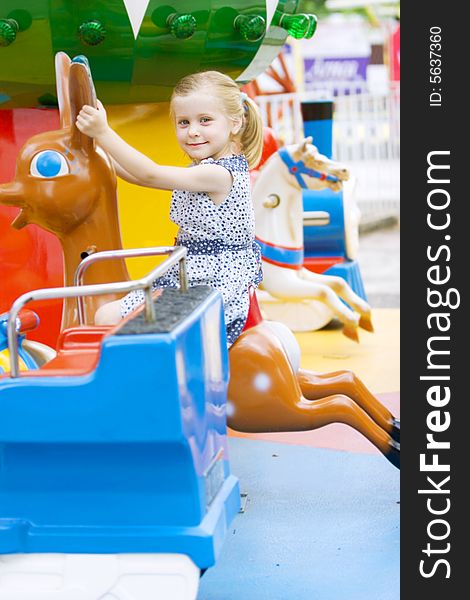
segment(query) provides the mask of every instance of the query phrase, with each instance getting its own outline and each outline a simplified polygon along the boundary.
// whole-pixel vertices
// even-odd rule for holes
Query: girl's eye
[[[64,156],[60,152],[53,150],[47,150],[39,153],[34,156],[31,162],[30,169],[30,174],[36,177],[45,178],[49,178],[67,175],[70,173],[68,164]]]
[[[201,122],[203,123],[207,123],[211,121],[211,119],[207,117],[203,117],[202,119],[201,117]]]
[[[179,126],[187,126],[189,123],[189,121],[187,120],[180,120],[178,123]]]

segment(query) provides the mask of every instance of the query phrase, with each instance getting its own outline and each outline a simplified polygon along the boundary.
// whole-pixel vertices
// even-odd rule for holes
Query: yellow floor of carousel
[[[339,325],[332,324],[319,331],[304,333],[295,333],[301,349],[301,367],[312,371],[325,372],[341,370],[350,370],[360,377],[370,390],[399,418],[400,395],[399,391],[400,379],[399,363],[400,359],[400,309],[383,309],[373,309],[374,334],[360,329],[360,343],[356,344],[344,336]],[[360,434],[348,426],[341,424],[333,424],[314,431],[289,433],[251,434],[240,434],[236,432],[229,432],[234,436],[300,445],[304,445],[356,452],[379,453],[377,449]]]

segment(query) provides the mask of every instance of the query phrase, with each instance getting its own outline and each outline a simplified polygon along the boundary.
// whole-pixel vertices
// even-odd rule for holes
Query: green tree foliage
[[[328,15],[331,11],[328,10],[325,5],[327,0],[300,0],[299,5],[298,12],[308,13],[313,14],[320,18],[323,16]]]

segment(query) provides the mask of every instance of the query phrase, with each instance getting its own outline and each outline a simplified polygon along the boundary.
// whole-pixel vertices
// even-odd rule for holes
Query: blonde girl
[[[174,123],[178,144],[191,160],[190,168],[160,165],[131,147],[109,127],[104,106],[98,101],[98,109],[84,105],[77,118],[77,126],[80,131],[92,137],[112,158],[117,174],[125,180],[142,186],[173,191],[170,212],[170,219],[179,226],[176,244],[186,246],[188,253],[188,277],[190,285],[208,285],[219,291],[223,297],[227,339],[229,346],[237,339],[245,323],[249,306],[249,287],[258,285],[262,278],[260,249],[254,240],[254,219],[248,169],[256,166],[261,156],[263,139],[262,123],[255,103],[240,91],[236,83],[227,76],[215,71],[206,71],[184,77],[174,88],[170,105],[170,114]],[[96,324],[115,324],[144,301],[143,292],[132,292],[120,300],[103,305],[95,314]],[[178,286],[178,269],[172,268],[167,274],[154,282],[154,288]]]

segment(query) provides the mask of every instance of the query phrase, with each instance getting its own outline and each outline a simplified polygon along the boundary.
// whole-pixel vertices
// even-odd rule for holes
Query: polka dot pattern
[[[170,218],[179,228],[176,244],[185,246],[188,250],[187,264],[189,285],[209,285],[220,292],[223,299],[228,345],[232,344],[240,334],[246,321],[249,305],[248,289],[252,285],[256,287],[262,279],[260,247],[254,240],[254,214],[250,191],[250,184],[247,161],[243,155],[233,155],[216,160],[211,158],[203,160],[200,164],[217,164],[223,166],[231,173],[233,180],[232,187],[228,195],[221,204],[216,205],[206,193],[181,190],[174,190],[170,210]],[[144,301],[143,291],[136,291],[129,294],[121,300],[121,313],[124,317]],[[154,289],[161,287],[178,287],[178,267],[174,266],[165,275],[154,282]]]

